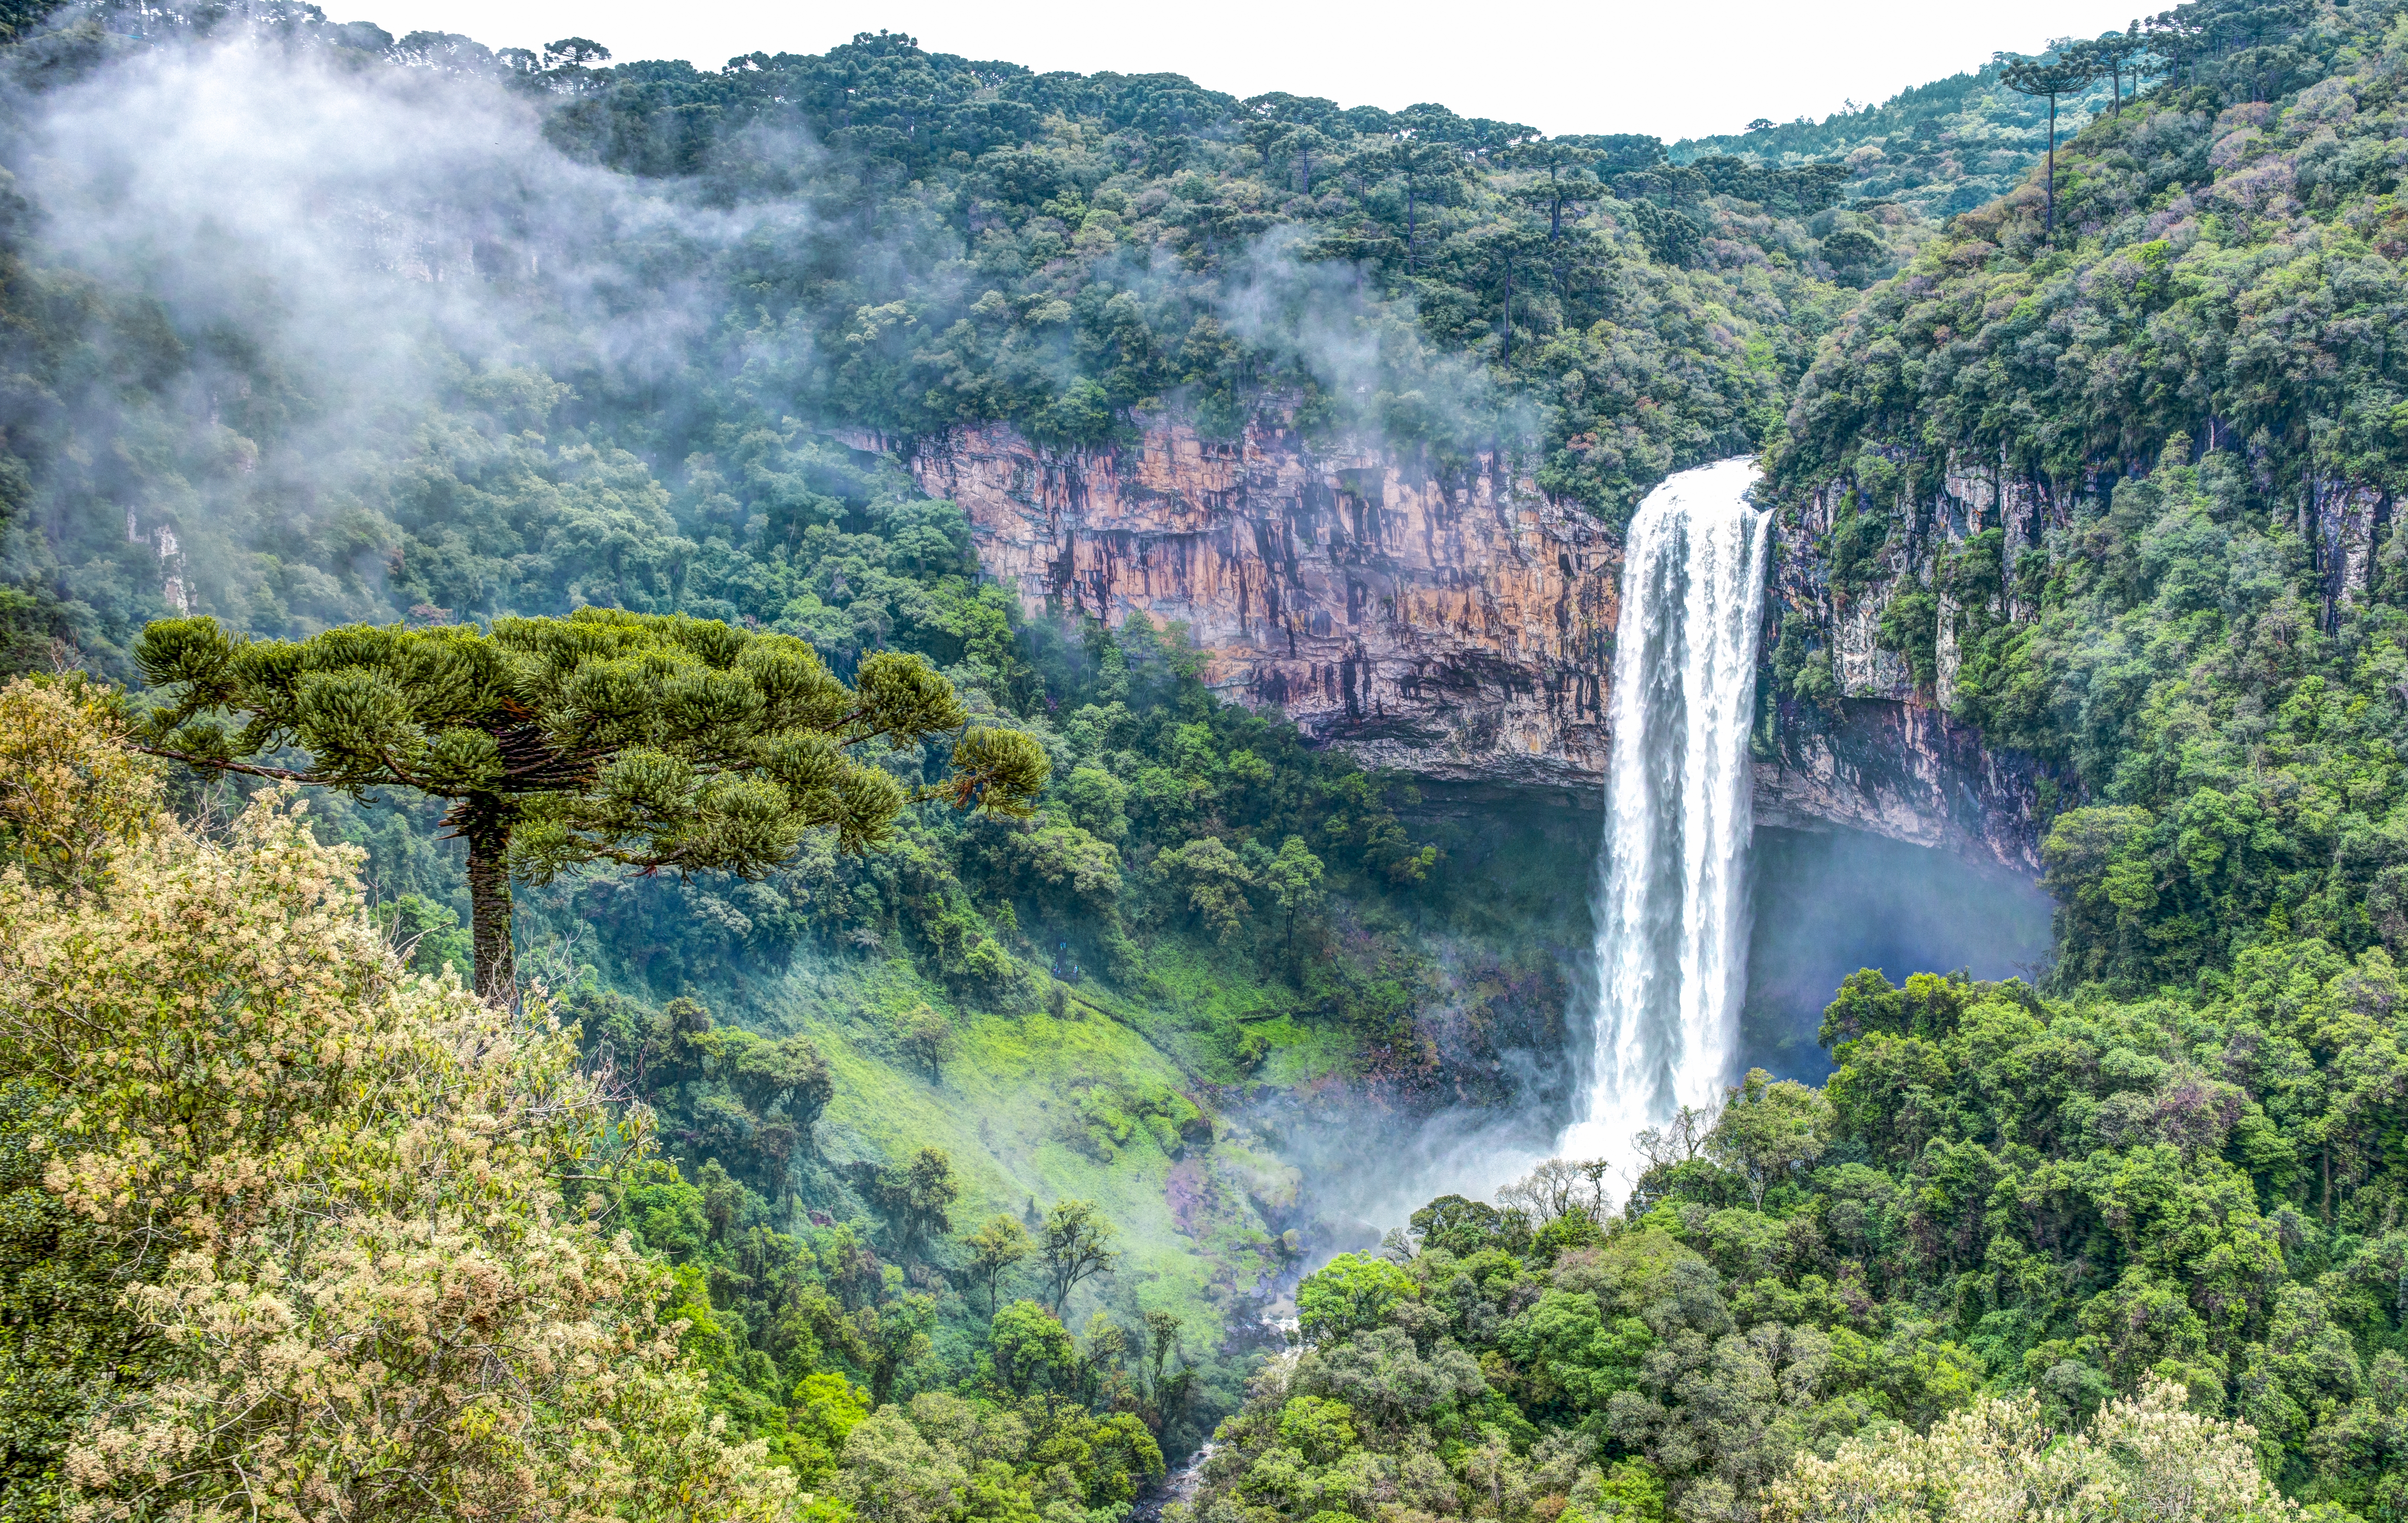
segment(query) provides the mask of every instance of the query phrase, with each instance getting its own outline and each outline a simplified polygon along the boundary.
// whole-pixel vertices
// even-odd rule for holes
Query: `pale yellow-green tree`
[[[39,885],[79,890],[98,881],[115,853],[150,828],[160,810],[161,790],[154,765],[122,743],[125,730],[109,691],[76,681],[20,678],[0,688],[0,865],[14,865]]]
[[[365,914],[355,850],[316,843],[289,788],[260,799],[216,842],[151,813],[140,774],[112,785],[90,744],[110,739],[96,721],[79,738],[67,726],[58,765],[93,781],[49,790],[149,817],[78,884],[0,869],[0,1077],[50,1094],[65,1117],[44,1181],[68,1206],[108,1231],[166,1247],[165,1270],[126,1290],[125,1310],[157,1334],[146,1381],[119,1388],[87,1421],[66,1461],[68,1476],[95,1518],[283,1519],[770,1519],[788,1510],[792,1477],[720,1437],[703,1407],[703,1380],[679,1357],[677,1327],[658,1321],[666,1273],[564,1199],[563,1178],[601,1175],[643,1150],[576,1067],[570,1038],[541,1011],[515,1015],[458,985],[406,973]],[[68,826],[29,804],[15,839],[38,841]],[[49,714],[48,700],[9,688],[6,701]]]
[[[1121,1254],[1111,1246],[1117,1229],[1091,1201],[1069,1200],[1057,1202],[1047,1214],[1035,1242],[1051,1290],[1051,1307],[1057,1317],[1076,1286],[1098,1275],[1111,1272]]]
[[[1019,1220],[999,1213],[961,1241],[970,1253],[969,1271],[972,1281],[987,1288],[990,1316],[996,1310],[1001,1277],[1029,1257],[1034,1248],[1029,1233]]]
[[[2003,1523],[2017,1519],[2162,1519],[2186,1523],[2275,1523],[2300,1513],[2258,1470],[2253,1428],[2188,1411],[2185,1387],[2158,1380],[2136,1397],[2108,1402],[2084,1431],[2066,1436],[2051,1431],[2035,1399],[1985,1400],[1937,1423],[1925,1436],[1907,1431],[1846,1441],[1828,1460],[1806,1452],[1766,1494],[1766,1523]]]

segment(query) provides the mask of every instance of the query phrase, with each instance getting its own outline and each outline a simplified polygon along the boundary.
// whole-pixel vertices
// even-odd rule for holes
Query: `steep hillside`
[[[2398,699],[2386,674],[2399,661],[2389,508],[2408,451],[2396,419],[2401,395],[2396,43],[2383,19],[2346,10],[2270,39],[2196,86],[2162,89],[2122,116],[2094,122],[2061,157],[2053,238],[2038,183],[1956,222],[1906,274],[1870,294],[1806,378],[1772,467],[1786,515],[1822,553],[1784,568],[1783,732],[1811,732],[1833,700],[1913,692],[2052,769],[2061,818],[2050,841],[2072,970],[2138,988],[2188,978],[2260,939],[2311,931],[2344,946],[2394,945]]]
[[[1751,1518],[1795,1458],[2024,1392],[2060,1433],[2153,1383],[2322,1515],[2401,1516],[2408,1013],[2391,960],[2408,928],[2396,480],[2402,454],[2396,85],[2408,34],[2387,10],[2200,3],[2174,15],[2143,98],[2089,117],[2042,184],[2027,108],[1974,76],[1825,125],[1767,130],[1760,158],[1282,96],[1238,102],[1175,77],[1040,75],[869,35],[823,56],[618,65],[583,38],[514,50],[272,7],[75,7],[7,48],[0,323],[7,662],[125,679],[137,632],[170,612],[288,639],[358,621],[439,628],[600,605],[778,631],[849,675],[874,651],[926,656],[980,724],[1031,737],[1051,772],[1028,819],[911,809],[876,854],[813,838],[775,875],[562,873],[523,888],[521,959],[577,1027],[494,1092],[573,1083],[597,1136],[528,1153],[519,1200],[628,1230],[626,1315],[681,1342],[658,1356],[827,1523],[1112,1523],[1234,1407],[1185,1517],[1207,1523]],[[1488,792],[1436,799],[1343,750],[1485,788],[1592,777],[1623,526],[1668,469],[1750,449],[1767,460],[1780,546],[1755,754],[1767,808],[2042,863],[2060,904],[2060,964],[2045,986],[1859,972],[1827,1014],[1828,1086],[1748,1081],[1649,1135],[1627,1205],[1598,1166],[1557,1159],[1494,1205],[1444,1197],[1382,1244],[1297,1158],[1407,1191],[1418,1157],[1544,1143],[1575,1079],[1594,820]],[[66,1197],[45,1157],[189,1150],[219,1072],[201,1064],[153,1132],[94,1141],[68,1096],[157,1119],[157,1087],[85,1071],[60,1042],[7,1072],[0,1324],[14,1422],[0,1511],[64,1516],[75,1435],[176,1392],[191,1340],[119,1352],[171,1322],[135,1193]],[[429,976],[466,959],[459,848],[424,800],[375,788],[312,800],[315,826],[366,847],[364,869],[253,812]],[[45,740],[122,762],[111,703],[70,681],[7,691]],[[109,921],[111,902],[18,887],[59,871],[8,794],[9,909],[34,929]],[[398,973],[349,911],[310,922],[412,1010],[498,1031],[494,1011]],[[218,870],[236,792],[173,780],[198,831],[126,832],[152,860]],[[1308,1353],[1265,1369],[1263,1314],[1294,1291]],[[881,760],[906,787],[942,781],[935,747]],[[308,1162],[355,1190],[335,1126]],[[308,1024],[280,1017],[278,1052],[312,1064]],[[121,1003],[182,1032],[195,1006]]]
[[[1828,1008],[1820,1038],[1836,1070],[1819,1089],[1753,1072],[1714,1116],[1684,1115],[1641,1138],[1647,1171],[1618,1214],[1591,1176],[1554,1164],[1490,1203],[1436,1200],[1380,1257],[1341,1258],[1301,1287],[1312,1347],[1256,1387],[1211,1458],[1199,1516],[1222,1523],[1426,1492],[1429,1456],[1457,1454],[1498,1517],[1784,1516],[1781,1477],[1799,1449],[1837,1456],[1852,1484],[1796,1516],[1912,1505],[1962,1517],[1983,1463],[1961,1448],[1932,1461],[1928,1492],[1901,1478],[1902,1449],[1847,1436],[1941,1422],[1980,1390],[2027,1401],[2054,1468],[2128,1505],[2214,1444],[2246,1444],[2288,1496],[2328,1515],[2396,1519],[2408,1502],[2408,1322],[2399,1290],[2408,1259],[2408,1005],[2401,998],[2404,687],[2395,503],[2403,467],[2399,93],[2408,32],[2394,9],[2202,5],[2171,17],[2185,55],[2136,106],[2092,120],[2058,157],[2054,199],[2042,173],[1954,221],[1824,344],[1768,457],[1782,544],[1757,749],[1768,766],[1801,765],[1871,703],[1953,719],[1997,761],[2028,765],[2060,958],[2046,985],[1858,972]],[[2189,1434],[2147,1461],[2116,1462],[2061,1437],[2151,1387]],[[2239,1509],[2245,1487],[2196,1473],[2196,1492]]]
[[[880,647],[929,654],[993,717],[1045,738],[1057,792],[1039,826],[982,835],[930,822],[891,859],[746,883],[565,888],[527,915],[555,987],[609,986],[649,1011],[691,995],[729,1023],[802,1030],[788,967],[855,994],[866,1051],[908,1072],[895,1025],[923,1003],[957,1020],[1042,1009],[1047,988],[1095,980],[1204,1033],[1182,1102],[1235,1110],[1260,1071],[1297,1093],[1324,1083],[1399,1101],[1561,1101],[1563,1072],[1514,1056],[1560,1047],[1568,994],[1555,949],[1585,941],[1584,911],[1537,869],[1500,886],[1431,869],[1486,851],[1477,828],[1412,821],[1409,792],[1214,703],[1172,637],[1108,636],[979,586],[957,483],[910,480],[875,456],[886,445],[917,466],[980,424],[1065,452],[1111,450],[1174,409],[1215,446],[1276,414],[1322,438],[1353,427],[1427,478],[1510,461],[1510,490],[1554,493],[1555,520],[1598,538],[1668,468],[1758,439],[1844,300],[1808,223],[1841,194],[1830,173],[1670,172],[1652,139],[1541,141],[1526,129],[1423,108],[1391,117],[1283,98],[1240,102],[1177,79],[1041,76],[870,36],[820,58],[752,58],[719,72],[607,60],[576,38],[534,54],[262,8],[216,17],[108,4],[66,9],[8,53],[17,223],[5,249],[9,366],[7,557],[14,661],[122,673],[132,635],[163,613],[208,613],[255,634],[296,637],[348,621],[476,622],[596,603],[741,622],[807,637],[838,670]],[[431,816],[374,797],[331,806],[408,930],[437,950],[467,909]],[[1238,1255],[1196,1272],[1247,1293],[1279,1263]],[[1595,620],[1559,640],[1583,664],[1599,654]],[[680,1120],[724,1084],[655,1097]],[[821,1182],[845,1211],[867,1199],[839,1171]],[[1321,878],[1270,866],[1292,837]],[[1608,556],[1579,567],[1598,616]],[[775,1200],[774,1175],[739,1157],[729,1166]],[[208,248],[206,263],[163,264],[159,251]],[[1013,1186],[1058,1195],[1078,1171]]]
[[[1616,524],[1666,471],[1766,441],[1813,347],[1862,282],[1907,256],[1930,225],[1907,210],[1848,212],[1843,169],[1710,155],[1672,166],[1654,139],[1555,139],[1423,106],[1397,115],[1277,96],[1243,103],[1173,78],[1080,79],[931,53],[882,34],[816,57],[752,58],[723,71],[606,63],[591,44],[500,56],[469,40],[255,21],[277,52],[246,58],[228,103],[251,141],[293,141],[365,114],[381,136],[433,144],[426,161],[241,164],[212,145],[116,129],[198,110],[200,74],[144,31],[157,13],[98,7],[21,52],[22,110],[67,151],[27,163],[28,208],[67,236],[19,246],[21,505],[5,537],[22,660],[64,639],[109,670],[144,619],[191,610],[294,635],[349,619],[476,619],[597,599],[805,631],[835,657],[946,625],[940,660],[962,647],[966,615],[829,573],[823,508],[832,436],[904,462],[924,493],[968,506],[987,568],[1016,583],[1025,608],[1184,622],[1211,653],[1216,693],[1285,713],[1369,760],[1433,774],[1591,785],[1598,763]],[[1818,766],[1768,773],[1767,806],[1939,841],[2018,835],[1949,801],[1956,748],[1937,737],[1895,776],[1870,748],[1908,730],[1880,715]],[[239,280],[150,304],[153,280],[125,251],[194,237],[222,241],[231,268],[275,267],[307,203],[353,208],[304,233],[313,275],[282,293]],[[1188,506],[1114,516],[1101,479],[1186,450],[1234,461],[1268,438],[1289,465],[1161,486]],[[1317,529],[1333,565],[1301,580],[1254,553],[1266,522],[1324,494],[1349,506],[1346,544]],[[1094,487],[1095,532],[1034,503]],[[1414,504],[1451,523],[1496,514],[1492,529],[1422,535]],[[59,164],[132,176],[132,203]],[[945,573],[915,548],[909,577]],[[286,327],[296,300],[318,338]],[[473,142],[434,119],[483,124]]]
[[[6,534],[11,665],[128,676],[132,639],[154,617],[205,613],[256,637],[300,637],[351,621],[440,626],[599,604],[767,627],[808,639],[839,673],[879,649],[927,655],[985,722],[1037,735],[1054,768],[1038,819],[968,824],[929,807],[867,862],[815,847],[770,879],[572,876],[522,891],[521,959],[582,1024],[587,1057],[652,1108],[677,1172],[630,1208],[642,1242],[675,1259],[710,1332],[701,1348],[724,1410],[807,1473],[828,1455],[806,1379],[854,1380],[876,1400],[952,1387],[978,1368],[996,1305],[1043,1288],[1034,1259],[982,1276],[971,1234],[1089,1201],[1127,1257],[1052,1306],[1075,1328],[1104,1313],[1075,1378],[1143,1393],[1146,1432],[1189,1448],[1237,1395],[1258,1311],[1340,1233],[1272,1150],[1258,1109],[1321,1117],[1468,1105],[1541,1116],[1562,1104],[1564,1075],[1527,1055],[1562,1049],[1569,992],[1556,950],[1587,936],[1556,859],[1412,813],[1412,791],[1211,696],[1180,631],[1029,618],[981,581],[963,513],[839,436],[856,415],[891,426],[920,404],[910,376],[876,371],[876,331],[921,341],[959,296],[1012,341],[973,366],[985,395],[1032,420],[1111,368],[1057,294],[1100,308],[1158,289],[1185,334],[1243,295],[1169,250],[1042,253],[1049,224],[973,292],[967,237],[861,140],[790,154],[796,125],[737,113],[703,172],[638,174],[595,164],[597,101],[640,125],[645,68],[603,78],[566,53],[523,71],[459,38],[404,41],[276,7],[202,20],[101,6],[7,50],[11,217],[0,261],[7,325]],[[423,970],[466,961],[460,849],[423,800],[378,790],[316,800],[314,820],[366,848],[379,912]],[[1106,120],[1001,114],[1033,177],[993,206],[1043,224],[1045,202],[1105,188],[1088,138]],[[892,37],[843,51],[837,67],[884,60],[924,83],[949,70]],[[1207,122],[1162,128],[1200,154],[1244,154]],[[179,802],[214,819],[240,800],[184,782]],[[49,1486],[56,1451],[36,1448],[7,1485]],[[941,752],[888,758],[907,784],[934,777]],[[1090,1499],[1146,1474],[1128,1455]],[[1264,352],[1211,338],[1211,352],[1253,366]],[[1489,865],[1479,882],[1436,871],[1441,859]],[[1435,240],[1415,181],[1414,237]],[[1404,327],[1405,361],[1438,352]]]

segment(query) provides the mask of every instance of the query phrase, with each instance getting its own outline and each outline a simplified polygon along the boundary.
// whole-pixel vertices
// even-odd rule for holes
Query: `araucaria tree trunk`
[[[507,857],[510,833],[509,807],[504,800],[489,795],[473,795],[462,801],[460,833],[468,844],[466,877],[471,903],[475,990],[480,997],[508,1005],[516,1003],[516,981],[511,935],[511,891]]]
[[[2057,98],[2052,94],[2049,98],[2049,136],[2046,172],[2047,179],[2044,226],[2044,240],[2053,242],[2055,174],[2054,160],[2057,114]]]
[[[1512,268],[1510,259],[1506,266],[1504,282],[1504,309],[1503,364],[1510,368],[1513,332],[1512,327]]]
[[[505,1008],[517,1005],[510,884],[515,831],[527,809],[543,811],[542,872],[603,861],[646,870],[765,872],[782,864],[809,830],[835,828],[839,852],[863,851],[910,801],[942,796],[967,810],[1025,814],[1047,775],[1043,752],[1017,732],[974,728],[948,681],[921,656],[882,651],[864,656],[850,690],[796,637],[750,633],[712,621],[585,607],[565,619],[498,619],[489,634],[458,627],[347,626],[298,642],[241,639],[210,618],[158,620],[143,631],[136,658],[151,682],[172,696],[141,727],[145,749],[194,766],[352,791],[398,787],[449,801],[444,836],[466,841],[476,994]],[[867,742],[907,747],[957,729],[951,775],[916,794],[851,753]],[[638,802],[609,769],[645,737],[644,752],[668,769],[697,768],[736,787]],[[307,736],[307,768],[274,767],[235,753],[218,728],[189,729],[207,715],[248,716],[243,740]],[[602,681],[615,719],[596,730],[582,683]],[[681,696],[699,682],[720,696],[706,718]],[[767,759],[808,754],[808,786]]]

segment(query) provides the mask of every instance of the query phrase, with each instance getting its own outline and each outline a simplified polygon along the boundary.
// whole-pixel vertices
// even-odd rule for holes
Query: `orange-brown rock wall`
[[[1161,422],[1126,448],[1048,451],[1000,426],[971,428],[920,444],[909,463],[923,490],[955,501],[969,516],[983,569],[1016,591],[1025,609],[1185,623],[1208,655],[1207,681],[1226,697],[1284,712],[1318,741],[1340,743],[1368,761],[1435,778],[1587,784],[1603,774],[1618,546],[1584,510],[1554,503],[1487,454],[1455,471],[1370,448],[1309,446],[1295,430],[1264,423],[1235,440],[1209,440],[1182,423]]]
[[[1607,712],[1621,547],[1584,510],[1552,502],[1492,454],[1452,469],[1363,443],[1311,443],[1272,421],[1231,440],[1206,439],[1182,422],[1154,419],[1137,443],[1105,450],[1048,450],[998,424],[916,441],[907,461],[922,490],[966,510],[983,571],[1015,591],[1025,611],[1185,624],[1208,655],[1207,679],[1224,697],[1289,716],[1313,740],[1431,780],[1570,788],[1596,797],[1609,759]],[[1789,827],[1860,829],[2031,869],[2038,855],[2029,769],[1993,756],[1915,692],[1896,657],[1873,645],[1880,598],[1833,616],[1821,566],[1819,500],[1776,518],[1779,550],[1768,642],[1786,606],[1814,611],[1840,635],[1835,662],[1848,697],[1842,711],[1788,726],[1756,766],[1758,821]]]

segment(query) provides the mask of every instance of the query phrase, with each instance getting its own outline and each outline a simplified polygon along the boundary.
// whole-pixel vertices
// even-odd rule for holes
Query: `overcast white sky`
[[[2036,50],[2058,35],[2091,36],[2131,20],[2136,0],[1842,0],[1836,5],[1790,0],[1605,0],[1601,3],[1326,5],[1297,0],[1073,0],[1036,6],[947,0],[819,0],[802,5],[728,0],[325,0],[332,20],[372,20],[397,36],[418,28],[462,33],[494,47],[536,45],[574,34],[602,42],[618,59],[682,58],[710,68],[749,50],[819,52],[860,31],[906,31],[929,50],[1019,63],[1039,70],[1174,72],[1240,97],[1276,89],[1391,108],[1434,100],[1465,114],[1524,122],[1551,134],[1635,131],[1673,137],[1740,130],[1753,117],[1824,116],[1851,98],[1862,104],[1982,63],[1996,50]]]

